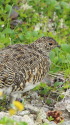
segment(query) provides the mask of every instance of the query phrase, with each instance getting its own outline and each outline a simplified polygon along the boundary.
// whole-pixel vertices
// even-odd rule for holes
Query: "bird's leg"
[[[16,100],[19,101],[21,100],[22,92],[21,94],[18,90],[15,94],[14,91],[11,95],[10,93],[10,98],[11,100],[10,101],[11,103]]]

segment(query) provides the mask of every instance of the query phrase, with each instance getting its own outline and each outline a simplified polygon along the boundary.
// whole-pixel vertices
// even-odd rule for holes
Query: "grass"
[[[17,121],[10,119],[12,118],[4,117],[0,120],[0,124],[3,125],[29,125],[25,122],[15,122]]]
[[[56,49],[50,53],[50,58],[52,62],[51,68],[50,71],[51,73],[58,72],[60,71],[64,73],[65,77],[69,77],[70,75],[70,34],[69,36],[70,32],[69,25],[70,27],[69,15],[70,9],[69,4],[69,0],[64,0],[60,1],[54,0],[54,2],[51,0],[47,1],[49,0],[40,1],[42,0],[37,1],[27,0],[26,3],[32,7],[28,9],[21,8],[17,10],[15,9],[19,16],[15,19],[21,21],[22,19],[22,24],[19,24],[11,28],[11,23],[12,21],[10,17],[11,11],[12,13],[13,6],[18,6],[18,7],[22,6],[22,2],[18,2],[18,0],[16,0],[14,3],[14,0],[10,1],[11,0],[2,0],[0,3],[0,48],[5,48],[3,47],[7,46],[11,44],[14,44],[19,43],[28,44],[34,41],[40,37],[44,36],[48,36],[52,37],[61,45],[61,49]],[[23,4],[25,7],[24,3],[23,1]],[[38,5],[40,6],[37,6]]]
[[[12,44],[22,43],[23,44],[27,44],[31,43],[40,37],[45,36],[49,36],[54,38],[61,46],[61,48],[56,48],[52,51],[50,53],[50,58],[52,62],[52,63],[49,74],[61,73],[65,75],[63,76],[68,80],[64,83],[62,88],[61,89],[57,86],[61,83],[56,83],[58,84],[54,85],[54,88],[49,87],[40,85],[40,86],[38,89],[43,86],[44,90],[43,92],[42,90],[42,94],[46,93],[47,90],[47,94],[50,90],[52,91],[57,89],[58,87],[59,91],[69,88],[70,88],[70,49],[70,5],[69,7],[70,1],[68,0],[46,0],[26,0],[26,2],[21,0],[21,2],[18,2],[18,0],[1,0],[0,3],[0,49]],[[17,25],[11,24],[13,21],[10,16],[13,8],[16,6],[21,9],[13,9],[18,13],[18,17],[14,20],[19,20],[19,21],[23,20],[22,21],[21,25],[19,22]],[[2,118],[4,119],[0,120],[0,124],[4,122],[6,125],[9,120],[10,125],[15,123],[7,118]],[[15,124],[19,125],[27,125],[27,123],[23,123],[20,122]],[[26,3],[30,6],[29,9],[27,7],[25,10]],[[24,5],[24,7],[20,7],[23,5]],[[62,94],[61,97],[62,98],[63,98]],[[48,124],[43,124],[46,125]]]

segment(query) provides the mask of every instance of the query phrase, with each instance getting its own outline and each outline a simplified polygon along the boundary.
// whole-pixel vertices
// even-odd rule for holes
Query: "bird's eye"
[[[49,45],[52,45],[52,43],[49,43]]]

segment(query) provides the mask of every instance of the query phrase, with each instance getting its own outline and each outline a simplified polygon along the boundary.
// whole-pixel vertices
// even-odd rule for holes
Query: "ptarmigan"
[[[23,93],[33,88],[44,79],[45,75],[48,73],[50,66],[50,62],[49,55],[48,55],[50,51],[51,50],[56,47],[59,47],[58,43],[52,38],[48,37],[41,37],[33,43],[28,45],[17,44],[9,46],[1,50],[0,51],[0,88],[4,90],[3,91],[9,94],[13,92],[23,92]]]

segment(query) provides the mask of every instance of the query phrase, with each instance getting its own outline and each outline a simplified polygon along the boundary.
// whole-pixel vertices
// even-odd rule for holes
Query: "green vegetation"
[[[48,119],[49,121],[53,121],[55,119],[51,116],[49,116]]]
[[[20,43],[27,44],[32,42],[42,36],[47,36],[54,37],[56,41],[58,41],[59,44],[61,44],[61,49],[56,48],[55,50],[50,53],[50,57],[52,61],[51,69],[50,72],[53,73],[61,71],[62,72],[65,74],[65,77],[69,77],[70,73],[70,36],[70,18],[69,14],[70,14],[69,0],[42,0],[44,1],[38,0],[29,0],[18,2],[20,0],[1,0],[0,3],[0,48],[2,48],[6,46],[11,44]],[[22,24],[14,25],[14,26],[12,29],[11,23],[12,21],[10,16],[13,8],[14,6],[21,7],[20,9],[14,9],[18,14],[19,15],[16,20],[22,20]],[[29,6],[30,7],[23,8],[26,6],[26,2]],[[23,3],[23,7],[22,5]]]
[[[43,84],[42,86],[42,84],[36,88],[34,89],[37,90],[41,91],[40,92],[41,95],[47,94],[47,96],[51,89],[51,91],[55,91],[56,90],[61,91],[65,89],[70,88],[70,82],[69,84],[70,74],[70,0],[0,0],[0,48],[3,48],[9,45],[18,43],[27,44],[31,43],[40,37],[45,36],[49,36],[54,38],[61,46],[61,48],[56,48],[52,51],[50,53],[50,58],[52,62],[52,63],[49,74],[54,74],[58,72],[60,72],[68,79],[66,83],[63,84],[62,82],[56,82],[54,85],[54,87],[50,87]],[[19,14],[18,15],[15,19],[11,19],[11,14],[14,6],[15,9],[13,10],[15,11]],[[2,118],[4,119],[0,120],[0,123],[7,124],[8,120],[10,123],[10,125],[13,123],[14,125],[14,121],[10,121],[6,118]],[[25,123],[19,123],[16,125],[28,125]],[[23,22],[14,24],[13,21],[15,20],[18,22]],[[43,92],[38,89],[43,88]],[[59,86],[59,85],[63,85],[61,89]],[[60,98],[63,98],[63,95],[60,95]],[[50,100],[47,100],[48,103],[51,103]],[[2,108],[1,106],[0,111]],[[43,125],[47,125],[47,122],[46,124]],[[18,8],[18,9],[15,8],[19,7]],[[28,4],[28,8],[27,6]],[[14,13],[13,14],[14,16]]]
[[[11,119],[7,117],[3,117],[0,121],[0,124],[3,125],[1,124],[6,125],[29,125],[25,122],[16,122],[16,121]]]

